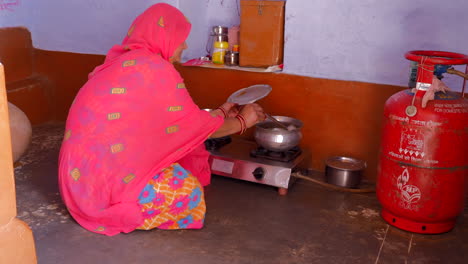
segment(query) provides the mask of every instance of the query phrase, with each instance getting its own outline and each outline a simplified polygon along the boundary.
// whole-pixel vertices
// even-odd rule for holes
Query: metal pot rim
[[[366,162],[355,158],[343,156],[334,156],[329,158],[325,161],[326,165],[327,166],[334,169],[346,171],[360,171],[366,168],[367,166]],[[339,162],[351,164],[355,166],[357,167],[355,168],[349,168],[337,166],[336,164],[331,164],[334,162]]]
[[[281,122],[287,123],[295,126],[297,131],[303,127],[303,122],[298,119],[290,117],[284,116],[272,116],[276,119]],[[268,119],[258,123],[254,126],[258,127],[256,128],[269,129],[269,128],[262,127],[264,126],[262,125],[274,123],[274,122]]]

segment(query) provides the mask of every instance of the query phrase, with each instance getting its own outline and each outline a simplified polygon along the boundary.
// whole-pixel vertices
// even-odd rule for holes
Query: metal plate
[[[272,88],[271,86],[264,84],[258,84],[260,85],[255,85],[245,88],[239,90],[230,95],[230,96],[227,101],[230,102],[235,103],[239,105],[243,105],[253,103],[265,97],[271,92]]]

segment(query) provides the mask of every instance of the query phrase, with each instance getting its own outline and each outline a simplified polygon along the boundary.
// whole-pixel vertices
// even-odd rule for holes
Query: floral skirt
[[[197,178],[177,163],[174,163],[152,178],[144,188],[140,194],[139,201],[144,219],[144,223],[136,229],[149,230],[155,228],[171,230],[176,229],[202,229],[206,210],[203,189]]]

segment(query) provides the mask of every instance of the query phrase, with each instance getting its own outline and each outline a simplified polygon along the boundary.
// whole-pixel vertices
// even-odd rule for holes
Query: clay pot
[[[28,147],[31,141],[32,133],[32,129],[31,124],[29,120],[24,112],[14,105],[8,102],[9,117],[11,137],[12,147],[13,161],[16,162],[24,154]]]

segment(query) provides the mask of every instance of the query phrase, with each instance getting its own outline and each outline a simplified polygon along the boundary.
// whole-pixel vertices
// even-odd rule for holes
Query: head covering
[[[208,164],[208,153],[202,143],[223,124],[223,118],[213,117],[207,112],[202,110],[193,102],[182,79],[169,60],[178,46],[186,39],[190,30],[190,24],[181,12],[167,4],[156,4],[135,19],[121,45],[114,46],[109,52],[104,63],[93,71],[88,81],[80,90],[69,112],[64,139],[59,156],[59,184],[62,197],[73,218],[87,229],[94,232],[109,235],[132,231],[143,223],[138,196],[146,184],[162,170],[178,161],[205,185],[209,182],[210,172]]]
[[[130,27],[127,35],[123,41],[122,45],[118,46],[111,50],[109,56],[113,56],[114,51],[119,55],[119,50],[134,49],[146,49],[155,54],[160,54],[165,60],[169,60],[178,46],[182,44],[187,38],[191,29],[191,25],[186,17],[177,9],[167,4],[157,4],[149,8],[142,14],[136,18],[136,19]]]
[[[125,37],[121,45],[116,45],[109,50],[104,64],[96,68],[91,74],[91,77],[97,72],[105,68],[112,63],[114,59],[124,54],[133,50],[145,50],[153,54],[157,54],[167,61],[173,56],[174,52],[187,38],[191,29],[191,24],[187,18],[176,8],[168,4],[160,3],[150,7],[135,19],[129,28]]]

